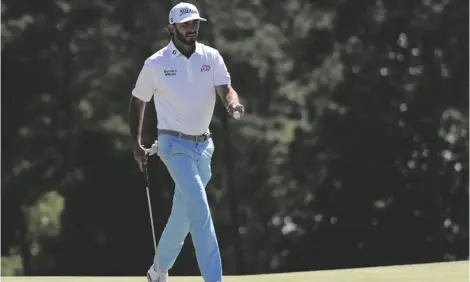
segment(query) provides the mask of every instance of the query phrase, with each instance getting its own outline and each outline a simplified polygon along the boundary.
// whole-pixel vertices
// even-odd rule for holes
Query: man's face
[[[199,20],[193,20],[183,23],[178,23],[174,24],[174,34],[178,40],[187,45],[194,45],[197,39],[199,28]]]

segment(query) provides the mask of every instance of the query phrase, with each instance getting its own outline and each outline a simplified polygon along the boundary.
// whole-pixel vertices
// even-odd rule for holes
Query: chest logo
[[[211,66],[209,65],[202,65],[200,71],[200,72],[209,71],[210,71]]]
[[[177,72],[177,70],[175,69],[172,69],[168,70],[164,70],[164,75],[167,76],[176,76]]]

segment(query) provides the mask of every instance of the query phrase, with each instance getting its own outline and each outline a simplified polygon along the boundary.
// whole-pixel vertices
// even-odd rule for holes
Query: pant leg
[[[200,161],[202,152],[196,143],[190,141],[173,138],[171,141],[171,148],[168,154],[162,156],[162,151],[160,154],[172,177],[175,182],[177,188],[181,193],[182,202],[186,208],[186,214],[189,224],[189,228],[194,245],[198,263],[202,275],[205,281],[210,282],[221,281],[221,267],[220,256],[214,229],[205,191],[205,185],[208,180],[206,171],[204,183],[201,177],[198,166],[198,161]],[[167,255],[162,253],[159,256],[165,257]]]
[[[201,272],[205,271],[208,273],[206,277],[210,277],[210,279],[206,279],[206,281],[222,281],[222,269],[220,253],[215,230],[210,210],[208,204],[208,228],[210,231],[210,241],[205,244],[204,247],[199,248],[198,243],[191,232],[193,243],[196,249],[196,253],[198,260],[198,264]],[[197,166],[199,174],[204,185],[205,188],[212,177],[211,166],[211,161],[214,150],[214,144],[212,140],[200,144],[198,144],[198,150],[200,154],[200,158],[197,162]]]
[[[206,187],[211,178],[212,174],[211,167],[211,161],[215,148],[212,140],[208,140],[207,142],[201,143],[197,145],[197,148],[200,155],[200,157],[197,161],[197,166],[199,174],[204,185],[204,187]]]
[[[157,258],[158,260],[158,266],[160,270],[168,271],[172,268],[184,244],[184,241],[189,232],[189,222],[186,214],[187,214],[185,205],[183,201],[183,196],[179,188],[175,186],[171,213],[164,230],[163,231],[157,247],[157,253],[154,262],[155,269],[157,269]]]
[[[158,269],[156,264],[158,259],[158,266],[160,270],[168,271],[172,268],[184,244],[184,240],[189,233],[189,220],[187,216],[187,212],[181,188],[176,183],[175,187],[171,212],[166,225],[159,240],[154,260],[154,265],[155,269]],[[163,135],[158,136],[160,158],[167,168],[172,166],[171,150],[173,139],[171,136]],[[173,179],[170,169],[169,171]]]

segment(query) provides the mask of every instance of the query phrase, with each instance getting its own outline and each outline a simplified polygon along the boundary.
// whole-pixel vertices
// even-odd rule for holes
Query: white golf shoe
[[[148,269],[147,276],[148,282],[168,282],[168,272],[159,271],[155,270],[154,266],[152,265],[149,270]]]

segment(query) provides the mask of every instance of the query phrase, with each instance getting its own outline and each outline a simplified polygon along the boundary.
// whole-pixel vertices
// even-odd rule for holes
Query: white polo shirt
[[[147,102],[153,97],[157,114],[158,129],[168,129],[191,135],[199,135],[208,132],[210,123],[213,115],[216,98],[215,86],[219,85],[230,84],[230,75],[222,57],[216,49],[197,42],[195,51],[189,59],[182,55],[174,45],[171,40],[168,45],[147,58],[141,70],[132,93],[136,97]]]

